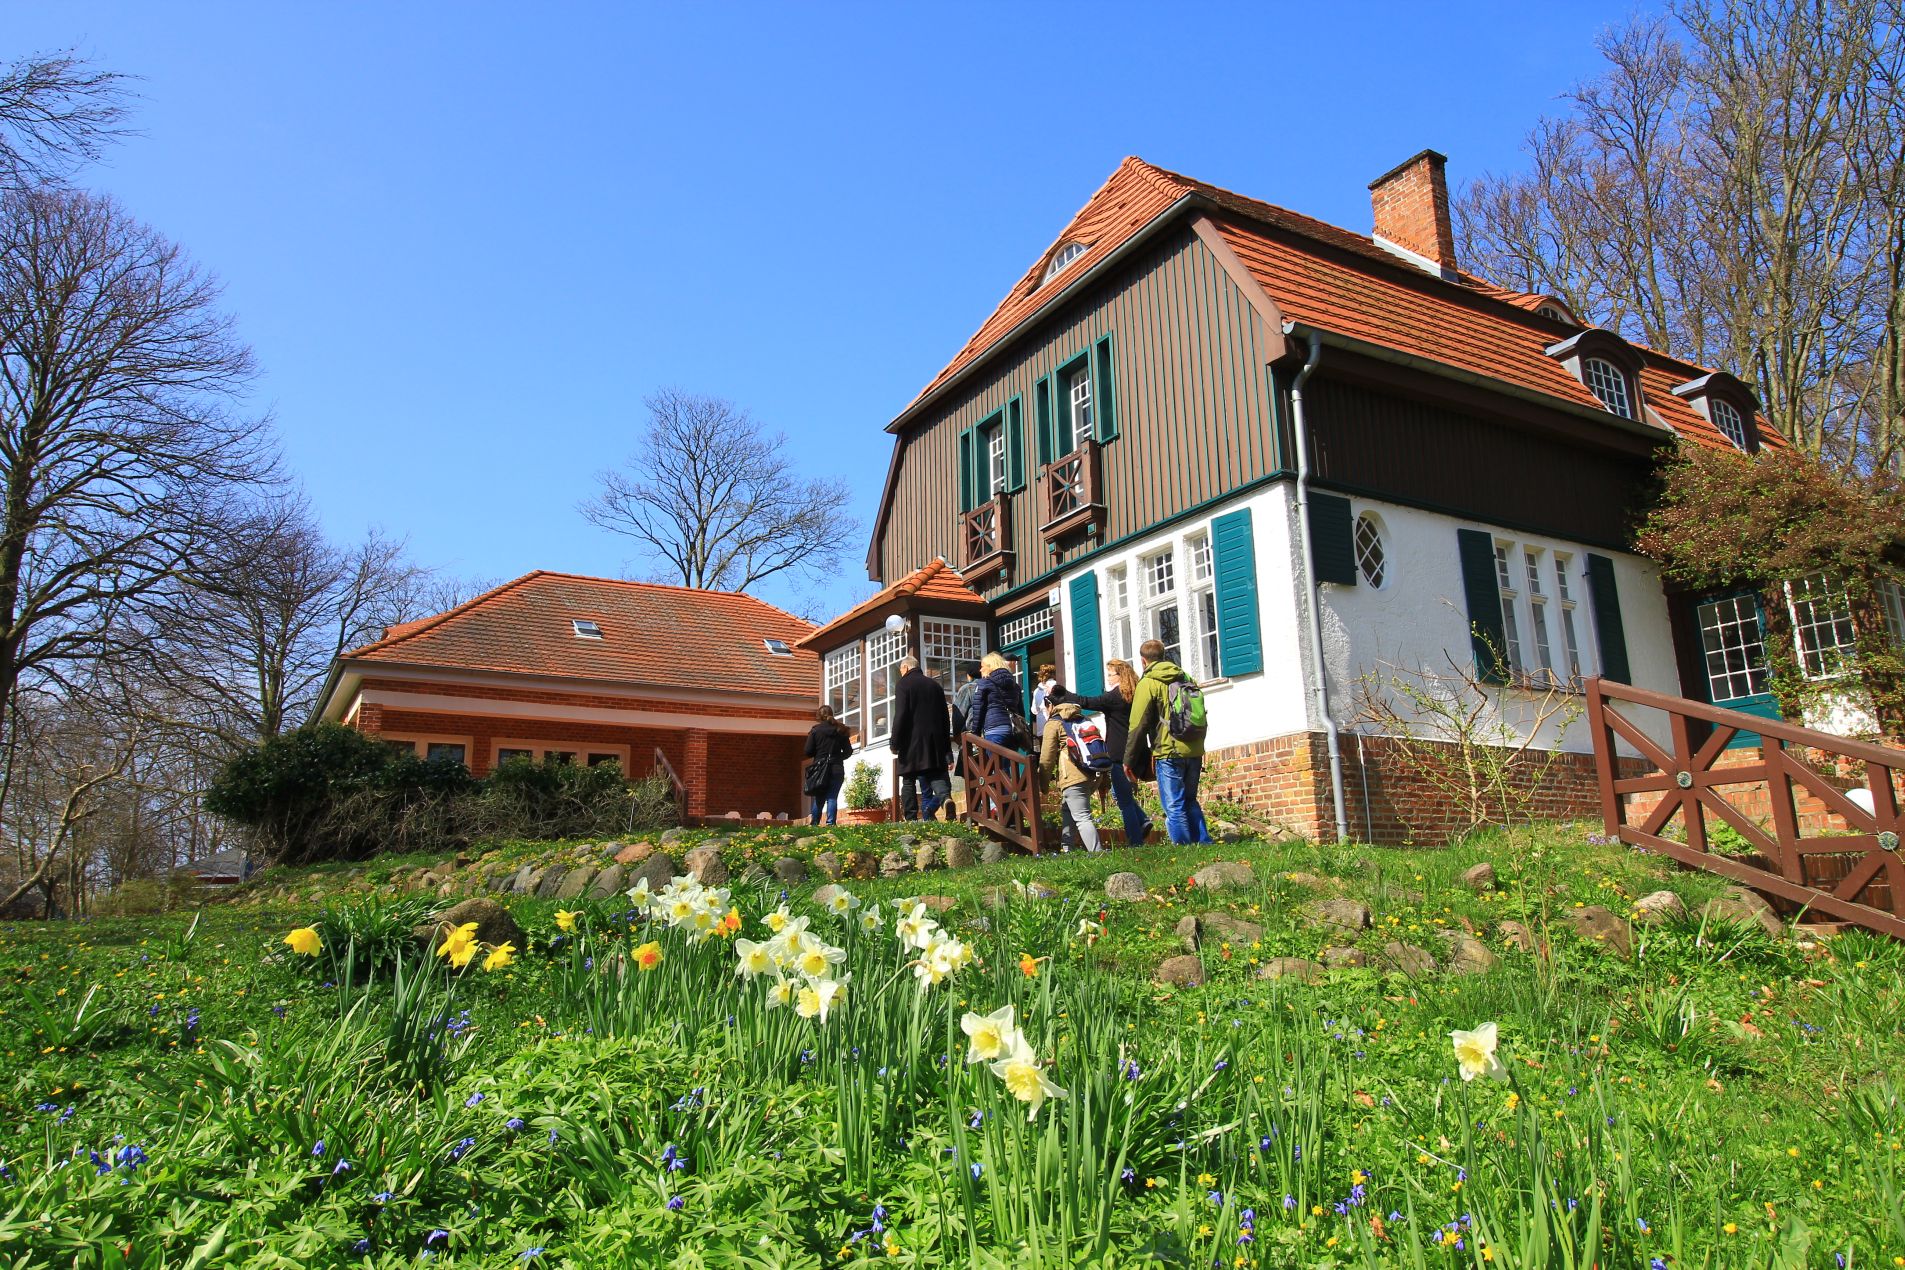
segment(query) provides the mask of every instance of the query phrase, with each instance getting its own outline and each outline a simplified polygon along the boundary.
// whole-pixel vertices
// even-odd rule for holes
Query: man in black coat
[[[951,798],[949,771],[956,736],[947,694],[940,684],[921,670],[917,659],[909,656],[901,662],[902,673],[897,688],[892,744],[897,769],[901,777],[901,812],[903,819],[933,819],[938,808]]]

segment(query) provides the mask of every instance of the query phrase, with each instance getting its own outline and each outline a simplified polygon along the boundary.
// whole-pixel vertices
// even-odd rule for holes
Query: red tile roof
[[[1289,319],[1488,377],[1588,409],[1602,408],[1590,391],[1543,349],[1571,334],[1573,327],[1533,312],[1549,297],[1504,289],[1468,273],[1448,282],[1396,257],[1372,238],[1157,167],[1129,156],[1093,196],[952,361],[924,388],[895,424],[930,394],[999,343],[1062,291],[1065,283],[1097,264],[1187,195],[1215,209],[1219,231],[1267,294]],[[1641,389],[1657,421],[1704,445],[1729,444],[1696,410],[1668,390],[1709,371],[1650,350],[1638,349],[1645,361]],[[1089,249],[1043,286],[1045,264],[1060,244],[1083,241]],[[1779,443],[1762,422],[1761,441]]]
[[[987,601],[970,587],[953,567],[943,560],[937,559],[885,588],[872,597],[818,629],[813,630],[798,643],[801,648],[821,647],[829,634],[848,626],[890,605],[896,600],[907,597],[975,607],[983,614],[987,609]]]
[[[797,646],[814,628],[809,622],[748,595],[537,571],[498,587],[442,614],[390,628],[383,639],[343,654],[343,660],[510,673],[668,687],[718,689],[815,698],[819,681],[817,657]],[[598,623],[602,639],[579,638],[571,625],[574,618]],[[780,639],[794,649],[789,656],[770,653],[764,641]]]

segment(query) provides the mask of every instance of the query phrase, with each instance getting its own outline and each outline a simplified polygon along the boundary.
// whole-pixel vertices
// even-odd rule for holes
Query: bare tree
[[[121,777],[139,744],[139,713],[89,691],[50,694],[27,691],[15,696],[8,729],[9,745],[6,777],[7,831],[14,854],[14,885],[0,894],[0,913],[38,889],[45,916],[55,915],[59,883],[66,882],[69,910],[75,906],[86,861],[81,850],[82,830],[106,805],[108,788]]]
[[[843,548],[854,539],[858,528],[846,512],[851,494],[843,481],[800,478],[784,453],[785,436],[767,433],[744,411],[721,399],[662,389],[645,401],[651,417],[641,448],[622,469],[599,473],[600,491],[579,508],[592,524],[633,538],[664,565],[669,578],[689,587],[743,591],[766,579],[785,573],[816,580],[837,566]]]
[[[216,308],[217,288],[160,235],[130,219],[109,200],[76,191],[41,189],[0,195],[0,702],[10,701],[25,678],[57,680],[148,635],[135,612],[164,586],[192,568],[195,554],[229,518],[234,490],[274,478],[274,462],[264,421],[234,413],[235,400],[252,374],[251,355]]]
[[[97,70],[67,51],[25,57],[0,69],[0,190],[18,190],[65,178],[78,163],[97,157],[106,142],[124,134],[126,76]]]

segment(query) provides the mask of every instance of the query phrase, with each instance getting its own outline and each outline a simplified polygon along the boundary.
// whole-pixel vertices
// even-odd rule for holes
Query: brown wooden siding
[[[1183,228],[1093,290],[1042,320],[1006,355],[901,437],[893,500],[875,559],[885,582],[940,556],[959,564],[957,436],[1019,395],[1025,403],[1026,487],[1011,497],[1014,567],[1006,584],[994,578],[984,591],[992,600],[1030,584],[1102,544],[1120,540],[1279,470],[1279,453],[1272,426],[1271,375],[1264,362],[1270,335],[1245,296],[1188,228]],[[1040,536],[1037,479],[1038,453],[1035,384],[1108,333],[1113,338],[1115,418],[1119,436],[1104,446],[1102,476],[1108,523],[1098,538],[1069,543],[1063,555],[1051,553]]]
[[[1327,362],[1305,391],[1305,414],[1313,436],[1314,478],[1321,485],[1499,525],[1617,549],[1630,549],[1635,508],[1650,475],[1646,453],[1590,447],[1529,425],[1483,417],[1416,398],[1328,377]]]

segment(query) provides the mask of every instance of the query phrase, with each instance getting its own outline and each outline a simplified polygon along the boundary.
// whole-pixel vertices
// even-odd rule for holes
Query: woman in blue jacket
[[[982,673],[973,695],[967,723],[968,730],[975,732],[990,742],[1004,746],[1012,741],[1014,733],[1012,714],[1021,708],[1022,696],[1019,684],[1012,672],[1010,662],[996,651],[985,655],[981,662]]]

